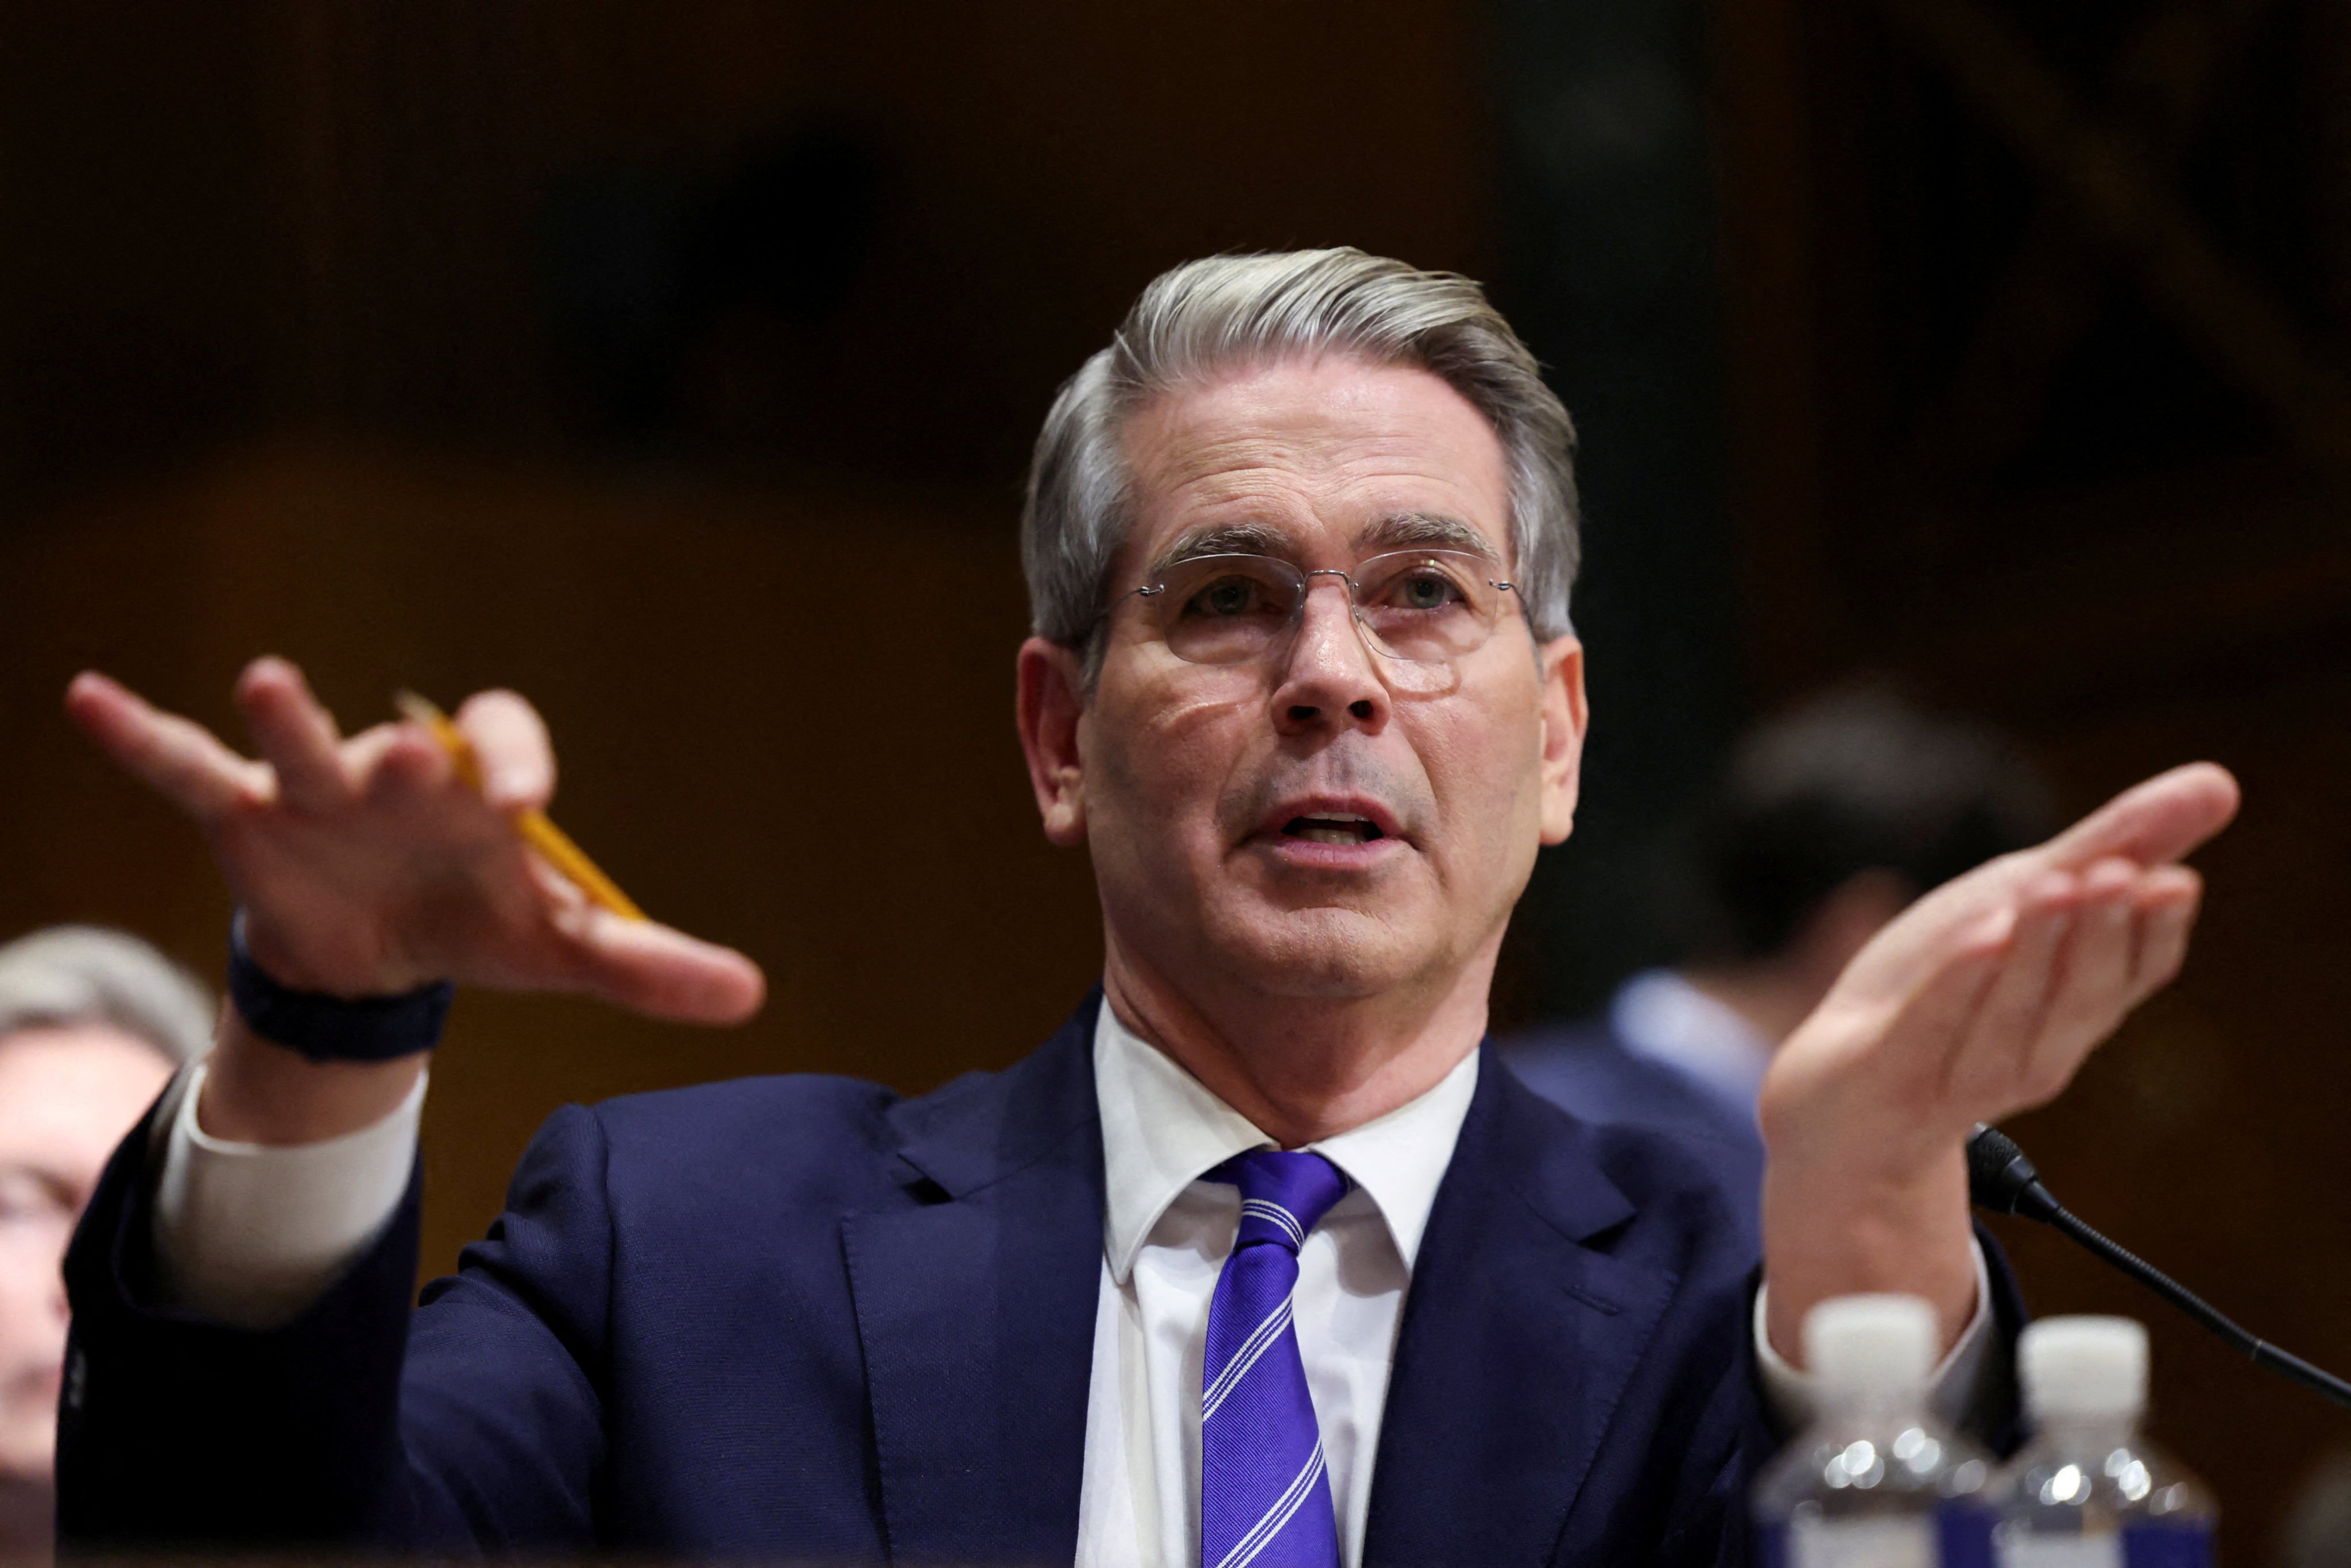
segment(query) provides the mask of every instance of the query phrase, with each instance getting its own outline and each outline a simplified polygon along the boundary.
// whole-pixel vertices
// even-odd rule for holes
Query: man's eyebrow
[[[1179,562],[1203,556],[1231,554],[1258,554],[1288,558],[1295,549],[1287,533],[1263,523],[1245,522],[1200,528],[1177,536],[1152,564],[1151,574],[1155,577]]]
[[[1466,520],[1443,514],[1412,512],[1392,514],[1376,520],[1359,532],[1354,544],[1360,556],[1386,550],[1433,548],[1458,549],[1499,563],[1499,555],[1485,533]]]
[[[1444,514],[1410,512],[1384,515],[1359,531],[1353,543],[1358,556],[1413,548],[1438,548],[1462,550],[1499,563],[1499,556],[1484,533],[1468,521]],[[1202,527],[1177,536],[1153,563],[1149,572],[1155,578],[1182,561],[1204,556],[1229,554],[1259,554],[1290,559],[1298,554],[1295,543],[1286,531],[1263,522],[1240,522]]]

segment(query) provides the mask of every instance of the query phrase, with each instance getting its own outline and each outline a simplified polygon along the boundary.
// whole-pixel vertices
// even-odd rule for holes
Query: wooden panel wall
[[[76,481],[148,456],[314,421],[500,450],[598,444],[593,367],[565,350],[567,295],[585,288],[651,344],[672,410],[638,436],[664,453],[1013,485],[1050,390],[1103,340],[1143,281],[1177,260],[1223,250],[1347,243],[1481,275],[1493,263],[1481,10],[1472,0],[1368,0],[1346,15],[1219,0],[1176,12],[1056,0],[1008,6],[514,0],[243,0],[165,11],[117,0],[66,7],[0,2],[0,208],[11,233],[0,276],[0,472]],[[844,142],[872,189],[845,195],[764,162],[810,131]],[[779,290],[695,299],[712,245]],[[748,233],[712,237],[710,203],[765,168],[774,183],[748,185]],[[835,245],[851,254],[844,277],[802,290],[793,269]]]

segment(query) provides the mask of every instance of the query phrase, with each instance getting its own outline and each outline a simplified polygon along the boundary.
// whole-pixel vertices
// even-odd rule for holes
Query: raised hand
[[[2215,765],[2178,768],[2126,791],[2051,842],[1997,860],[1920,899],[1870,941],[1773,1059],[1760,1106],[1769,1155],[1763,1211],[1773,1341],[1785,1354],[1812,1301],[1854,1290],[1910,1290],[1939,1302],[1954,1333],[1973,1293],[1961,1146],[1971,1127],[2048,1103],[2135,1006],[2178,974],[2201,898],[2201,878],[2178,862],[2227,824],[2239,803],[2234,779]]]
[[[501,988],[583,992],[658,1018],[708,1023],[737,1022],[757,1009],[764,992],[760,971],[745,956],[653,923],[630,921],[598,908],[520,845],[510,815],[547,801],[556,775],[546,731],[533,708],[511,692],[474,696],[455,716],[480,761],[482,789],[459,781],[441,747],[416,725],[385,723],[344,739],[292,664],[265,657],[245,670],[235,693],[261,759],[241,757],[196,723],[156,709],[107,676],[84,673],[68,689],[67,711],[109,755],[189,813],[203,830],[247,920],[247,945],[260,966],[289,987],[348,997],[392,993],[440,978]]]
[[[2132,789],[2049,843],[1997,860],[1924,897],[1869,942],[1776,1058],[1764,1092],[1765,1123],[1780,1144],[1817,1136],[1883,1144],[1889,1158],[1965,1136],[1975,1122],[1994,1120],[2051,1101],[2130,1009],[2178,973],[2201,896],[2200,877],[2178,861],[2225,825],[2237,807],[2235,782],[2221,768],[2205,763],[2175,769]],[[1865,1114],[1884,1124],[1864,1132],[1854,1120]]]

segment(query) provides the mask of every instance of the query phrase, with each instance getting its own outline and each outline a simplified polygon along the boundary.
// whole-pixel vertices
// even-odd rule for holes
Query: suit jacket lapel
[[[1583,1244],[1631,1218],[1634,1208],[1594,1162],[1584,1128],[1534,1097],[1489,1055],[1415,1264],[1384,1416],[1364,1548],[1365,1566],[1475,1563],[1500,1567],[1547,1563],[1620,1396],[1672,1293],[1673,1280]]]
[[[1090,1051],[1097,998],[1092,997],[1043,1050],[1007,1073],[968,1080],[900,1108],[901,1154],[921,1207],[848,1218],[842,1232],[868,1381],[883,1515],[893,1561],[1068,1562],[1075,1553],[1094,1322],[1102,1266],[1104,1176]]]

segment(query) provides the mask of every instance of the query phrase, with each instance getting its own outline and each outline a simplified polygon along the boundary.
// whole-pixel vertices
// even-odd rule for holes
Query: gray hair
[[[1155,278],[1136,301],[1108,347],[1097,352],[1060,389],[1036,444],[1023,517],[1022,549],[1035,632],[1064,645],[1079,646],[1101,622],[1112,562],[1132,522],[1129,480],[1120,446],[1123,422],[1153,397],[1218,370],[1330,351],[1424,369],[1446,381],[1487,418],[1502,444],[1510,480],[1511,571],[1535,637],[1545,640],[1570,631],[1569,597],[1579,558],[1573,423],[1528,350],[1472,280],[1345,248],[1213,257],[1182,265]]]
[[[210,1049],[216,1003],[202,984],[149,944],[122,932],[92,926],[61,925],[37,931],[0,946],[0,1039],[19,1030],[104,1024],[136,1038],[175,1064],[193,1060]]]

